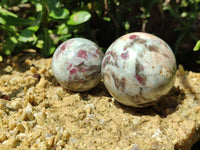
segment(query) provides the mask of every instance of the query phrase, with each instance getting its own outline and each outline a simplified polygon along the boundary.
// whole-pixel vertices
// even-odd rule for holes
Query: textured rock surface
[[[123,104],[128,106],[141,107],[145,107],[153,104],[158,101],[161,96],[166,95],[170,91],[173,86],[175,80],[176,68],[176,60],[174,55],[171,49],[168,44],[158,37],[151,34],[140,32],[134,32],[122,36],[113,42],[108,49],[102,62],[102,74],[104,83],[108,90],[111,95],[117,100]]]
[[[73,39],[69,39],[61,44],[56,50],[53,56],[52,65],[53,74],[57,80],[61,85],[69,90],[76,91],[86,91],[91,89],[98,84],[101,80],[101,67],[103,56],[104,55],[100,48],[93,42],[87,39],[83,38],[71,38]]]
[[[199,92],[200,86],[200,74],[186,71],[180,66],[177,72],[177,77],[174,86],[171,91],[156,104],[150,107],[137,109],[125,106],[114,100],[107,92],[102,82],[93,89],[87,92],[77,93],[68,91],[58,85],[52,73],[51,66],[51,58],[47,59],[41,58],[34,53],[28,53],[25,55],[19,55],[0,63],[0,148],[29,149],[33,148],[38,149],[83,149],[92,150],[96,149],[115,150],[185,150],[190,150],[192,145],[198,140],[200,140],[200,96]]]

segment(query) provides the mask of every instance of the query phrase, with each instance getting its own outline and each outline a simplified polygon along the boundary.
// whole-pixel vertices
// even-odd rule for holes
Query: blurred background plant
[[[73,34],[77,34],[81,29],[81,26],[77,27],[76,26],[85,22],[89,20],[91,16],[89,12],[79,10],[70,15],[70,13],[68,9],[64,7],[63,3],[58,0],[20,0],[14,1],[8,0],[4,0],[1,2],[0,19],[0,29],[2,30],[1,39],[1,52],[6,55],[11,55],[9,54],[16,53],[27,48],[33,48],[38,50],[45,57],[52,55],[59,41],[61,41],[71,37]]]
[[[100,46],[104,52],[115,39],[124,34],[130,32],[136,32],[140,31],[152,33],[160,37],[170,45],[176,56],[178,64],[182,63],[187,70],[200,71],[200,53],[198,53],[200,36],[200,0],[134,0],[50,0],[1,0],[0,5],[0,52],[2,56],[13,55],[25,49],[35,49],[45,57],[51,56],[58,45],[66,39],[74,37],[84,37],[92,40]]]

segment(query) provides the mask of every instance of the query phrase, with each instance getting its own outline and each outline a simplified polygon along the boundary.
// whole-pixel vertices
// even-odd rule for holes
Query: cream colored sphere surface
[[[147,33],[139,32],[130,33],[120,37],[112,43],[106,52],[102,62],[102,75],[104,83],[106,87],[109,92],[115,99],[121,103],[129,106],[138,107],[145,107],[153,104],[158,101],[161,97],[169,92],[173,86],[175,80],[176,68],[176,60],[174,55],[171,49],[166,42],[156,36]]]
[[[103,56],[104,55],[100,48],[93,42],[87,39],[83,38],[72,38],[62,43],[56,50],[53,56],[52,65],[52,67],[53,73],[57,81],[64,87],[69,90],[82,92],[83,91],[87,91],[91,89],[97,85],[100,82],[101,78],[101,67]]]

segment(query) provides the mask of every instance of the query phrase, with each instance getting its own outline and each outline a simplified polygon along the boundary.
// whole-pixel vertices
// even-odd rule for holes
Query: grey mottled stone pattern
[[[127,34],[119,38],[112,43],[108,49],[104,57],[102,64],[102,74],[105,85],[109,92],[115,99],[124,104],[129,106],[140,107],[145,107],[154,103],[162,96],[168,93],[172,87],[174,83],[175,79],[176,67],[176,60],[174,55],[171,49],[166,42],[155,36],[151,34],[138,32]]]
[[[89,90],[95,86],[100,82],[101,78],[101,65],[103,57],[103,53],[97,45],[93,42],[87,39],[81,38],[72,38],[62,43],[56,50],[53,56],[52,65],[52,67],[53,73],[58,82],[64,87],[69,90],[76,91],[85,91]]]

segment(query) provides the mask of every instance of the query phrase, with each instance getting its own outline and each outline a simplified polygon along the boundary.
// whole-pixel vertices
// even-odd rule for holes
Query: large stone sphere
[[[106,87],[109,92],[115,99],[121,103],[129,106],[140,107],[145,107],[153,104],[159,100],[162,96],[167,94],[173,86],[175,80],[176,68],[176,60],[174,55],[171,49],[168,44],[156,36],[146,33],[138,32],[130,33],[123,36],[114,41],[110,46],[107,51],[102,62],[102,71],[103,81]]]

